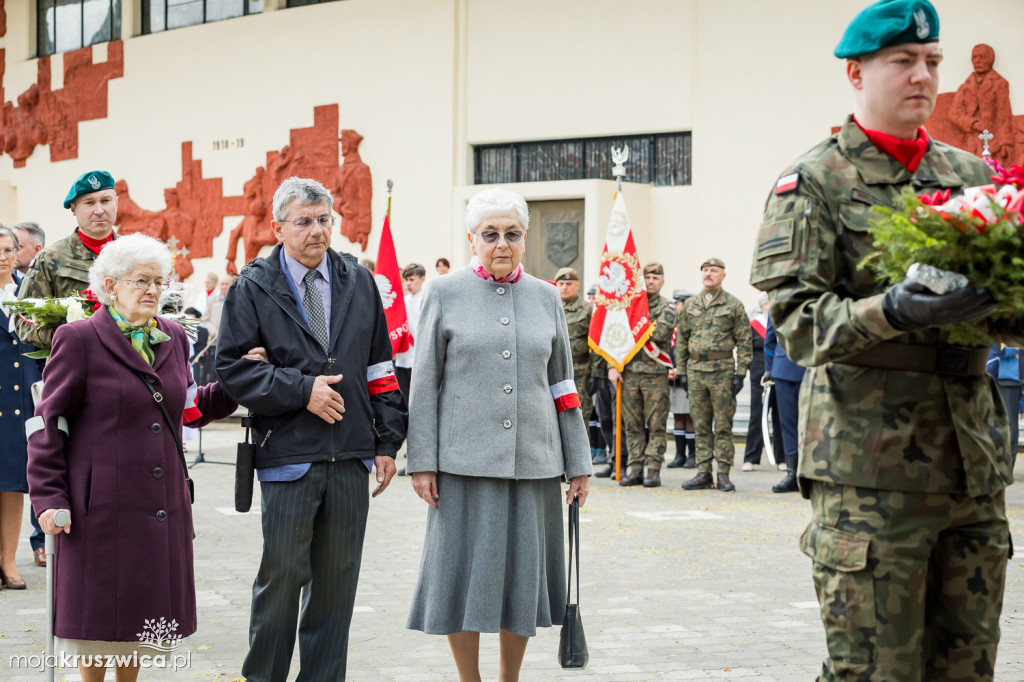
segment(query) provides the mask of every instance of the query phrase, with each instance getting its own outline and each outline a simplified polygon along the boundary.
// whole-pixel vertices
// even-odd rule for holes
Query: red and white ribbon
[[[574,380],[565,380],[549,387],[558,413],[576,407],[580,407],[580,401],[577,392]]]
[[[368,392],[371,396],[400,389],[395,373],[394,367],[392,361],[387,361],[367,367],[367,386]]]

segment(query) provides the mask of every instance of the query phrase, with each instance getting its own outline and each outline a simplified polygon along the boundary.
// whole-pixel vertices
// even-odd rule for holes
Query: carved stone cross
[[[989,141],[995,136],[987,129],[985,129],[982,134],[978,135],[978,136],[983,142],[984,147],[983,148],[982,156],[986,158],[990,157],[991,153],[989,149]]]

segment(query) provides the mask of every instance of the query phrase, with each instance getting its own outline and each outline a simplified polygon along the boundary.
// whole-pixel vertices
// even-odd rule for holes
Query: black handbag
[[[168,412],[163,402],[163,396],[152,385],[144,374],[140,372],[138,374],[146,386],[150,391],[154,400],[161,412],[177,447],[178,453],[188,489],[191,503],[194,504],[194,482],[190,477],[180,437],[181,424],[175,425],[172,421]]]
[[[560,635],[559,653],[558,657],[561,667],[583,669],[589,661],[589,655],[578,602],[571,604],[572,570],[574,541],[575,545],[577,588],[577,602],[580,596],[579,587],[579,501],[575,498],[569,509],[569,549],[567,602]]]
[[[235,510],[241,513],[248,512],[251,507],[254,483],[254,462],[255,446],[251,439],[250,433],[253,421],[252,412],[242,419],[242,423],[246,431],[245,441],[238,443],[235,474]]]

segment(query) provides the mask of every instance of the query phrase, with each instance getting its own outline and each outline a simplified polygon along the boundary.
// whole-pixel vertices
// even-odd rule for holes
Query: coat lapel
[[[328,249],[332,267],[331,305],[330,336],[329,348],[334,348],[340,335],[340,331],[346,317],[354,292],[354,274],[353,269],[340,254]]]
[[[155,370],[141,357],[121,331],[108,310],[107,306],[103,306],[88,318],[103,345],[107,348],[111,355],[134,372],[143,374],[157,378]],[[171,344],[170,340],[154,347],[155,353],[160,356],[159,346]]]

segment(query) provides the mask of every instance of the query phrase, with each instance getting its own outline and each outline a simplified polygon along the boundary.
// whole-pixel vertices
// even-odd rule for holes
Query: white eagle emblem
[[[90,175],[87,181],[94,190],[99,190],[101,186],[101,182],[94,176]]]
[[[930,34],[930,26],[925,12],[922,8],[914,12],[913,17],[916,24],[916,34],[919,39],[924,39]]]
[[[390,309],[397,297],[397,293],[392,290],[392,284],[388,278],[381,274],[377,274],[373,277],[379,291],[382,303],[385,310]]]
[[[625,268],[621,263],[613,261],[608,264],[604,273],[599,276],[599,288],[609,296],[613,298],[620,298],[629,290],[629,283]]]

